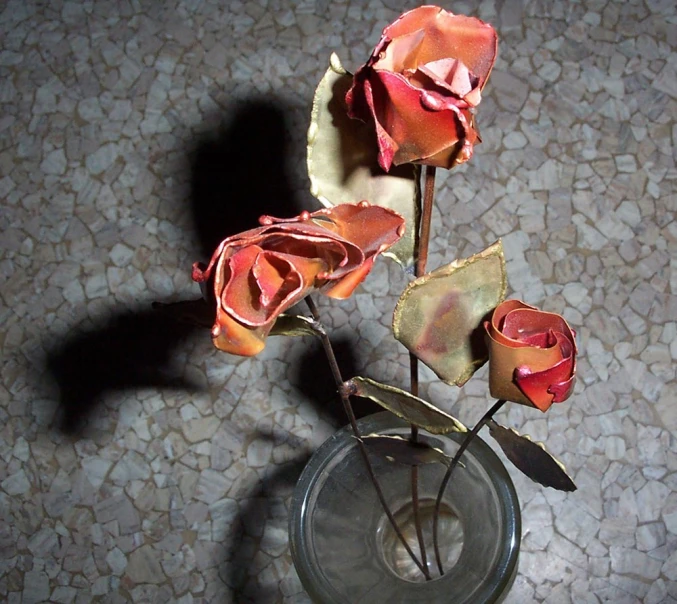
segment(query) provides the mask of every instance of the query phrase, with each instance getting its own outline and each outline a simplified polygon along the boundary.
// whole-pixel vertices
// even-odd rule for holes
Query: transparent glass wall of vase
[[[428,565],[434,580],[426,582],[395,536],[377,497],[350,429],[343,429],[321,446],[305,468],[294,493],[290,521],[290,539],[295,565],[304,587],[314,602],[323,604],[447,602],[477,604],[499,601],[511,584],[516,567],[521,531],[519,504],[513,484],[501,461],[486,443],[476,438],[463,456],[445,493],[440,522],[439,540],[445,575],[439,576],[431,539],[432,511],[439,486],[446,469],[441,463],[419,465],[419,494]],[[420,554],[411,511],[411,472],[409,467],[371,454],[372,462],[388,503],[400,522],[414,553]],[[387,412],[360,419],[361,433],[409,436],[409,425]],[[452,458],[463,436],[459,434],[440,436],[421,431],[419,439],[441,449]]]

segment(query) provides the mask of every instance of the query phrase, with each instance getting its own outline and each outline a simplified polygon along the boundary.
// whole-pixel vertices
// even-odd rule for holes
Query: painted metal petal
[[[261,293],[257,286],[253,286],[251,272],[256,262],[260,263],[259,256],[264,252],[259,246],[248,246],[239,250],[228,260],[230,277],[221,290],[220,296],[223,309],[241,323],[255,327],[263,325],[270,320],[270,308],[261,304]],[[279,283],[285,284],[294,289],[301,287],[301,280],[288,263],[284,262],[282,266],[270,268],[279,272]]]
[[[395,337],[445,382],[462,386],[488,358],[488,351],[484,339],[483,320],[505,297],[507,284],[502,243],[498,241],[485,250],[467,259],[459,260],[431,272],[411,283],[405,290],[397,304],[394,312],[393,327]]]
[[[531,308],[522,308],[513,310],[506,315],[500,330],[503,335],[514,340],[525,341],[531,335],[542,333],[553,332],[564,334],[569,341],[575,340],[568,324],[560,315]]]
[[[366,257],[378,254],[384,246],[389,247],[401,237],[405,226],[403,217],[396,211],[363,201],[358,204],[345,204],[314,212],[312,215],[317,223],[334,232],[360,249]]]
[[[554,383],[549,386],[548,392],[552,394],[554,403],[564,402],[566,400],[573,394],[576,378],[576,374],[575,361],[571,376],[566,380],[559,383]]]
[[[418,65],[446,57],[458,58],[475,74],[479,76],[483,85],[489,76],[496,59],[498,42],[497,34],[493,27],[475,18],[462,15],[455,15],[438,7],[424,6],[412,10],[404,14],[391,25],[384,29],[383,38],[392,40],[420,29],[424,30],[423,42],[418,49],[417,59]]]
[[[213,342],[216,348],[225,352],[242,356],[253,356],[262,351],[265,346],[265,341],[272,324],[254,328],[242,324],[218,307],[216,320],[211,332]]]
[[[375,119],[399,145],[392,161],[396,165],[412,162],[416,162],[448,169],[469,158],[459,154],[466,139],[476,137],[472,127],[459,108],[452,104],[442,103],[440,96],[427,91],[423,91],[409,83],[403,75],[384,71],[376,71],[370,80],[374,91],[374,96],[380,100],[375,105]],[[449,151],[449,160],[443,163],[439,161],[430,162],[443,151]]]
[[[515,368],[513,379],[516,385],[535,407],[544,412],[547,411],[554,401],[554,394],[550,392],[550,386],[554,384],[561,384],[571,378],[573,366],[573,357],[564,358],[564,359],[552,367],[543,371],[537,372],[531,372],[527,366]]]

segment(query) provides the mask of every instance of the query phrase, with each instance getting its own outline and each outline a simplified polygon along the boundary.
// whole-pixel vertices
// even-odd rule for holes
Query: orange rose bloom
[[[489,352],[490,391],[493,397],[536,407],[545,412],[553,403],[563,402],[572,394],[575,381],[577,349],[574,332],[560,315],[541,311],[518,300],[507,300],[499,305],[494,311],[490,321],[485,322]]]
[[[466,161],[472,156],[474,144],[480,141],[474,122],[474,110],[481,101],[481,91],[486,83],[496,58],[497,50],[497,34],[491,26],[475,18],[453,14],[435,6],[423,6],[405,13],[395,22],[384,29],[382,37],[367,63],[358,70],[346,98],[350,116],[375,125],[379,150],[379,164],[387,172],[392,164],[415,163],[448,168]]]
[[[377,255],[395,243],[403,235],[404,219],[394,211],[362,202],[356,205],[344,204],[310,213],[306,212],[293,219],[280,219],[264,216],[259,220],[262,226],[227,238],[218,247],[207,266],[197,263],[193,265],[193,279],[198,282],[212,281],[216,310],[216,320],[211,332],[215,346],[223,351],[245,356],[255,355],[264,348],[266,339],[278,316],[317,288],[330,297],[346,298],[368,274]]]

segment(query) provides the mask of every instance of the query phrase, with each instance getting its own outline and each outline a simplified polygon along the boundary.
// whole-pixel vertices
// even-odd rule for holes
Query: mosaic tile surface
[[[188,270],[220,236],[250,227],[256,215],[315,207],[305,175],[304,142],[312,94],[333,50],[353,70],[364,61],[384,26],[410,5],[397,0],[141,2],[8,0],[0,11],[0,599],[7,602],[308,602],[290,561],[286,531],[289,496],[307,456],[343,422],[320,353],[305,341],[273,338],[259,358],[230,358],[213,350],[207,334],[179,328],[150,312],[151,300],[172,301],[198,295]],[[575,396],[546,414],[513,405],[500,420],[543,442],[564,461],[580,488],[568,496],[533,484],[512,471],[523,509],[523,537],[518,576],[507,603],[677,603],[677,220],[677,11],[674,0],[487,0],[443,5],[494,23],[501,37],[499,57],[478,116],[484,141],[469,164],[439,177],[430,267],[473,254],[502,236],[513,296],[563,314],[577,331],[582,352]],[[321,303],[345,367],[399,386],[407,385],[407,356],[388,330],[394,301],[410,278],[385,259],[350,301]],[[470,424],[489,405],[484,371],[459,392],[424,374],[423,395]]]

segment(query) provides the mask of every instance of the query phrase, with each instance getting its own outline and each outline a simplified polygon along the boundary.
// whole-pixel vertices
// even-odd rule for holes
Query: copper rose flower
[[[509,300],[500,304],[494,311],[490,321],[485,322],[490,356],[490,390],[493,397],[536,407],[545,412],[554,402],[563,402],[571,395],[575,381],[577,347],[574,334],[565,320],[559,315],[541,311],[518,300]]]
[[[379,164],[387,172],[392,164],[417,163],[446,168],[465,162],[472,156],[474,143],[480,140],[474,125],[474,109],[481,101],[481,93],[495,61],[497,50],[497,35],[492,27],[475,18],[452,14],[436,6],[424,6],[411,10],[384,29],[382,37],[367,63],[358,70],[346,98],[350,116],[375,124],[379,149]]]
[[[346,204],[310,213],[306,212],[293,219],[280,219],[264,216],[259,220],[262,226],[225,239],[214,253],[208,265],[194,264],[192,276],[196,282],[205,282],[213,278],[213,290],[216,303],[216,319],[211,332],[215,346],[224,351],[245,356],[255,355],[264,348],[266,338],[280,314],[301,300],[315,288],[319,288],[329,297],[346,298],[368,274],[377,255],[389,247],[401,237],[404,227],[404,219],[392,210],[362,202],[356,205]]]

